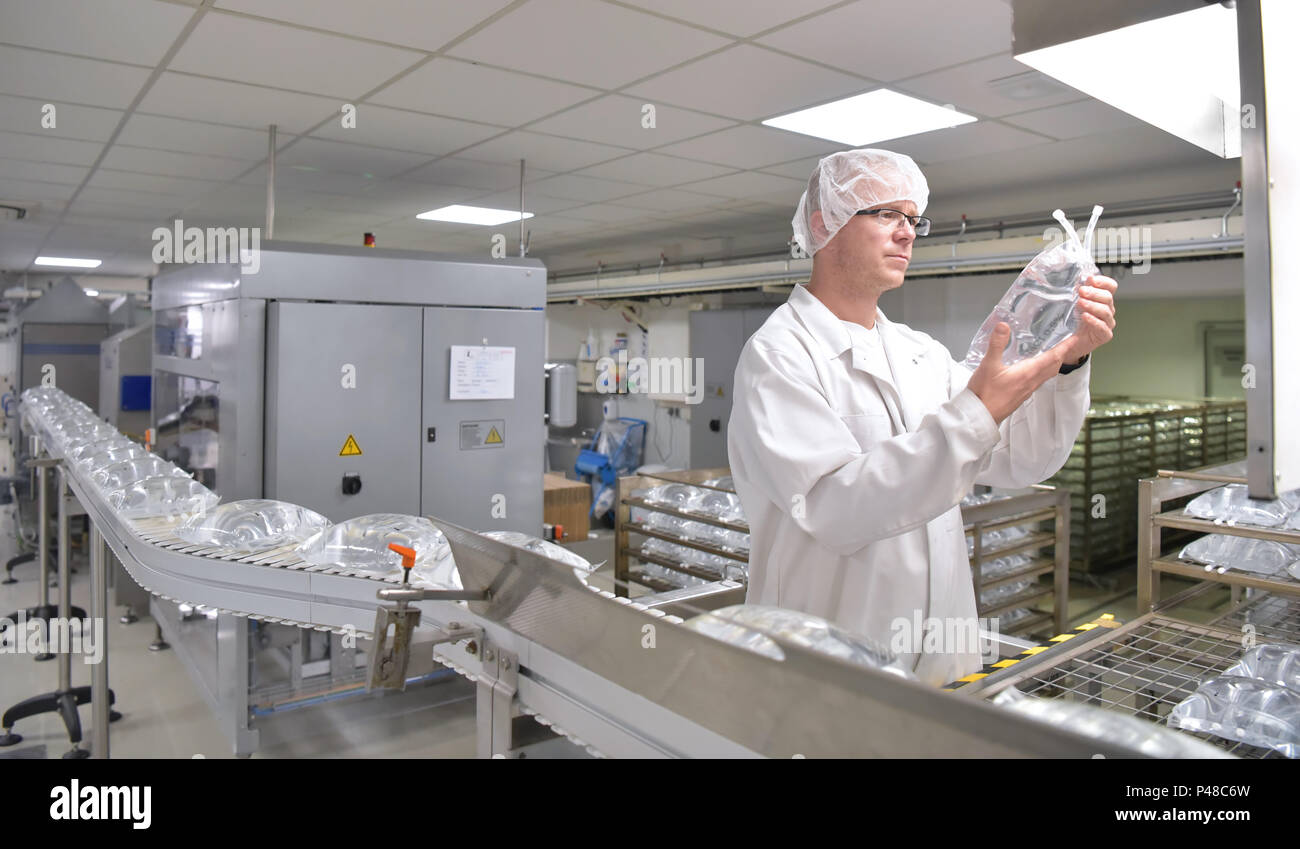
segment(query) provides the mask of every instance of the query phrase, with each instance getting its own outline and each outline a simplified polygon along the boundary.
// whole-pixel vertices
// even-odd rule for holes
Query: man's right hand
[[[995,421],[999,425],[1017,409],[1036,390],[1049,379],[1058,374],[1063,362],[1060,351],[1066,347],[1061,345],[1009,366],[1003,363],[1003,354],[1010,340],[1010,326],[1002,321],[993,330],[985,356],[969,381],[968,387],[983,403]]]

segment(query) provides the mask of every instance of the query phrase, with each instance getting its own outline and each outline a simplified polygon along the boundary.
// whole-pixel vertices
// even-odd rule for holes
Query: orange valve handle
[[[388,548],[401,556],[402,560],[401,565],[404,571],[403,579],[403,583],[407,583],[409,580],[410,571],[415,564],[416,556],[416,551],[412,548],[395,543],[389,543]]]

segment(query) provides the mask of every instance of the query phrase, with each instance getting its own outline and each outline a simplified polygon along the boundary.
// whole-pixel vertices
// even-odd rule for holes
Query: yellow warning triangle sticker
[[[338,456],[358,456],[363,453],[359,446],[353,435],[349,434]]]
[[[485,444],[499,444],[503,442],[502,438],[494,425],[485,440]]]

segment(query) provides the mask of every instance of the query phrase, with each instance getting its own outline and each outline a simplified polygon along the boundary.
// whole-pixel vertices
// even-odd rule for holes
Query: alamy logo
[[[185,227],[182,219],[176,219],[172,228],[160,227],[154,229],[152,235],[154,243],[152,257],[154,263],[240,263],[241,272],[252,274],[260,269],[260,228]]]
[[[134,829],[149,829],[151,822],[151,786],[82,786],[77,779],[72,779],[68,786],[54,786],[50,792],[51,803],[49,816],[53,820],[130,820]]]
[[[0,617],[0,654],[26,654],[61,653],[82,654],[84,664],[97,664],[104,658],[104,620],[89,617],[84,619],[54,617],[47,620],[27,617],[25,611],[19,611],[16,620]]]
[[[617,357],[601,357],[596,364],[596,391],[602,393],[614,393],[622,390],[632,394],[666,394],[686,396],[686,404],[700,404],[704,391],[704,368],[702,358],[660,357],[638,357],[628,358],[626,350],[620,350]]]
[[[978,654],[984,663],[993,663],[999,659],[998,644],[999,622],[998,618],[942,617],[922,618],[920,610],[914,610],[911,618],[897,617],[891,621],[890,649],[897,655],[916,654]]]

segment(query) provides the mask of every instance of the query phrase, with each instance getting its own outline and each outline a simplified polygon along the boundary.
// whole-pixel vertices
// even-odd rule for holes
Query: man
[[[1010,332],[1005,322],[995,329],[986,357],[973,373],[954,361],[947,350],[929,336],[888,320],[876,305],[881,293],[902,286],[918,227],[927,232],[929,221],[919,218],[929,198],[926,180],[910,157],[879,150],[852,150],[825,157],[814,172],[794,218],[795,238],[813,258],[812,274],[747,342],[736,368],[728,444],[732,475],[752,531],[748,602],[806,611],[888,646],[901,623],[938,622],[951,633],[975,622],[976,604],[958,503],[975,483],[1006,487],[1025,487],[1055,474],[1068,456],[1090,402],[1088,355],[1113,335],[1115,281],[1095,275],[1080,290],[1078,331],[1052,349],[1008,367],[1002,363]],[[907,660],[920,679],[940,685],[980,669],[978,645],[921,647],[923,634],[912,634]]]

